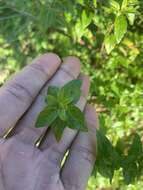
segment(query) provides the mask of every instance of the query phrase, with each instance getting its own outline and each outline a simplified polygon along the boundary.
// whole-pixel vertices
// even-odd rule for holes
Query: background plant
[[[57,53],[62,57],[70,54],[78,56],[81,60],[82,64],[82,70],[86,73],[90,75],[91,81],[91,92],[89,100],[96,108],[99,113],[100,123],[103,132],[105,132],[114,145],[118,145],[118,150],[123,146],[126,153],[136,131],[142,137],[143,129],[143,84],[142,80],[143,76],[143,4],[141,0],[64,0],[37,0],[39,1],[25,0],[21,1],[17,0],[0,0],[0,83],[2,84],[7,77],[12,73],[18,70],[30,62],[31,59],[39,54],[49,51],[53,51]],[[111,186],[109,181],[97,174],[96,179],[92,177],[89,182],[88,190],[99,189],[116,189],[139,190],[143,188],[143,183],[141,179],[133,185],[124,185],[121,170],[117,170],[114,175],[113,181]]]

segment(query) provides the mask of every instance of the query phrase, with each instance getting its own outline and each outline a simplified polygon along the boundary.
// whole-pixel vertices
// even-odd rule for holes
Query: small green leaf
[[[116,147],[115,148],[117,152],[121,155],[123,155],[124,151],[123,153],[125,147],[125,143],[123,139],[119,138],[116,144]]]
[[[39,114],[37,119],[35,127],[36,126],[37,128],[44,127],[46,126],[44,125],[51,125],[53,121],[57,118],[58,115],[57,110],[49,107],[46,107],[43,111],[39,112],[41,113]]]
[[[65,122],[61,121],[58,117],[53,123],[52,125],[52,129],[56,138],[57,141],[60,141],[61,138],[64,130],[66,126]]]
[[[125,11],[125,14],[130,13],[136,14],[137,10],[135,8],[130,6],[131,7],[127,7]]]
[[[130,25],[133,25],[135,20],[135,13],[127,13],[126,15],[129,21]]]
[[[139,176],[143,175],[143,152],[142,154],[138,160],[138,175],[136,176],[141,177]]]
[[[77,0],[76,2],[82,5],[84,5],[84,0]]]
[[[62,94],[61,98],[62,97],[59,101],[63,101],[62,102],[66,100],[64,99],[68,99],[69,101],[68,103],[72,102],[75,103],[79,100],[81,93],[81,88],[80,90],[82,82],[83,81],[76,79],[74,80],[73,80],[64,85],[60,90],[61,95]]]
[[[72,102],[73,98],[69,96],[68,97],[64,89],[63,88],[61,89],[60,90],[58,94],[58,99],[59,105],[62,109],[63,108]]]
[[[74,106],[69,106],[67,112],[67,124],[69,128],[83,131],[87,131],[86,122],[85,123],[84,113],[82,112],[81,111],[79,108],[73,105]]]
[[[93,0],[93,4],[96,9],[97,6],[97,0]]]
[[[110,35],[105,36],[105,42],[104,40],[105,46],[105,48],[108,54],[110,54],[110,53],[114,48],[116,44],[116,39],[114,35],[112,34]]]
[[[127,21],[125,16],[124,15],[120,15],[116,17],[114,25],[114,32],[116,39],[117,43],[121,43],[120,42],[124,36],[127,30]]]
[[[59,118],[64,121],[66,121],[67,118],[66,111],[65,109],[59,109],[58,112]]]
[[[104,157],[109,160],[111,160],[108,162],[111,162],[112,166],[117,169],[118,167],[119,169],[119,161],[120,159],[118,153],[117,153],[115,148],[112,145],[112,144],[107,137],[103,134],[101,130],[97,130],[96,132],[97,142],[97,159],[99,158],[100,160],[103,156]]]
[[[115,11],[119,11],[120,9],[120,5],[117,1],[113,0],[110,0],[109,3],[113,10],[114,8]]]
[[[129,156],[133,156],[135,160],[143,153],[143,149],[141,140],[139,135],[137,134],[135,134],[135,136],[133,140],[133,142],[129,150],[128,154]]]
[[[130,164],[126,165],[128,164],[124,165],[123,172],[124,180],[127,185],[133,183],[135,181],[137,173],[137,167],[136,163],[132,163]]]
[[[108,159],[104,158],[102,160],[95,164],[99,166],[97,166],[97,171],[103,176],[110,179],[110,183],[111,183],[114,173],[114,168],[113,168],[111,163]]]
[[[114,147],[112,145],[108,138],[103,134],[101,130],[97,130],[96,132],[97,144],[97,156],[95,165],[96,169],[99,173],[105,177],[109,178],[111,183],[114,174],[114,170],[115,170],[119,169],[120,165],[120,158]]]
[[[124,11],[127,7],[129,2],[129,0],[123,0],[122,3],[121,9]]]
[[[89,15],[87,15],[85,10],[83,10],[82,13],[81,18],[82,16],[81,21],[83,30],[84,29],[91,23],[92,18],[91,14]]]
[[[47,104],[47,105],[51,107],[51,106],[56,107],[58,104],[56,97],[52,95],[47,95],[45,98],[45,100]]]
[[[55,86],[49,86],[47,92],[48,95],[52,95],[52,96],[56,97],[59,91],[59,88]]]

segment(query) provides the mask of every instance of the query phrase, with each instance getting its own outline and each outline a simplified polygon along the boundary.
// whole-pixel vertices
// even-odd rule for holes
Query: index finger
[[[4,130],[7,128],[13,127],[20,118],[32,103],[34,99],[38,94],[41,89],[44,85],[52,76],[56,71],[58,68],[60,64],[60,59],[56,54],[52,53],[47,53],[33,60],[32,64],[31,64],[27,66],[21,71],[17,74],[13,76],[11,80],[7,81],[5,85],[0,88],[0,134],[3,134]]]

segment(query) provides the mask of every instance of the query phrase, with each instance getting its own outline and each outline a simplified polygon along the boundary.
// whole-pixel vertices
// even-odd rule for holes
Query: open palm
[[[80,61],[74,57],[68,57],[63,60],[63,64],[58,56],[52,53],[48,53],[35,59],[31,64],[25,67],[22,71],[15,75],[9,80],[5,84],[0,90],[0,137],[1,135],[0,144],[0,190],[84,190],[86,187],[87,181],[91,173],[95,160],[96,142],[95,135],[97,124],[97,120],[95,111],[93,107],[89,105],[86,105],[86,99],[89,89],[89,80],[87,76],[80,74]],[[67,128],[65,130],[61,141],[57,143],[53,134],[50,130],[46,139],[39,149],[34,146],[35,140],[44,132],[46,128],[42,128],[38,129],[34,127],[38,114],[43,108],[45,104],[44,97],[45,94],[49,85],[61,86],[71,80],[79,77],[82,81],[82,96],[77,104],[80,109],[84,110],[89,130],[87,133],[81,132]],[[15,126],[14,134],[7,139],[2,138],[6,130],[14,126]],[[63,159],[68,149],[69,153],[63,165],[61,167],[61,162]]]

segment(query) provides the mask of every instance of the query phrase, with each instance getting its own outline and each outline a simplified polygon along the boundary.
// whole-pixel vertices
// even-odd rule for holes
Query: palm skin
[[[68,57],[63,60],[64,64],[61,64],[61,61],[58,56],[52,53],[50,53],[39,57],[33,61],[33,63],[27,66],[19,73],[13,76],[0,90],[0,107],[2,108],[0,111],[0,133],[1,137],[0,142],[0,190],[70,190],[85,190],[87,182],[92,170],[95,160],[96,144],[95,135],[97,124],[97,120],[95,111],[93,107],[89,105],[86,105],[86,99],[89,89],[89,80],[87,76],[80,74],[80,64],[78,59],[74,57]],[[45,103],[44,99],[48,86],[51,85],[61,86],[73,79],[79,77],[82,81],[82,95],[77,105],[82,110],[84,109],[88,127],[89,129],[87,133],[79,132],[66,128],[61,140],[58,144],[54,136],[50,130],[46,139],[39,149],[34,146],[34,142],[45,129],[45,128],[36,129],[35,124],[38,113],[42,110]],[[9,139],[3,139],[2,137],[5,131],[12,126],[15,126],[14,134]],[[61,162],[68,149],[69,153],[64,163],[61,168]]]
[[[32,146],[28,145],[25,143],[17,139],[12,139],[8,142],[6,142],[0,146],[1,152],[1,160],[0,165],[1,163],[0,182],[0,189],[3,190],[7,189],[8,190],[16,190],[20,189],[25,190],[27,189],[32,190],[39,190],[44,189],[55,190],[55,189],[59,190],[63,190],[65,189],[59,175],[59,168],[55,162],[56,161],[48,159],[48,153],[47,151],[47,155]]]

